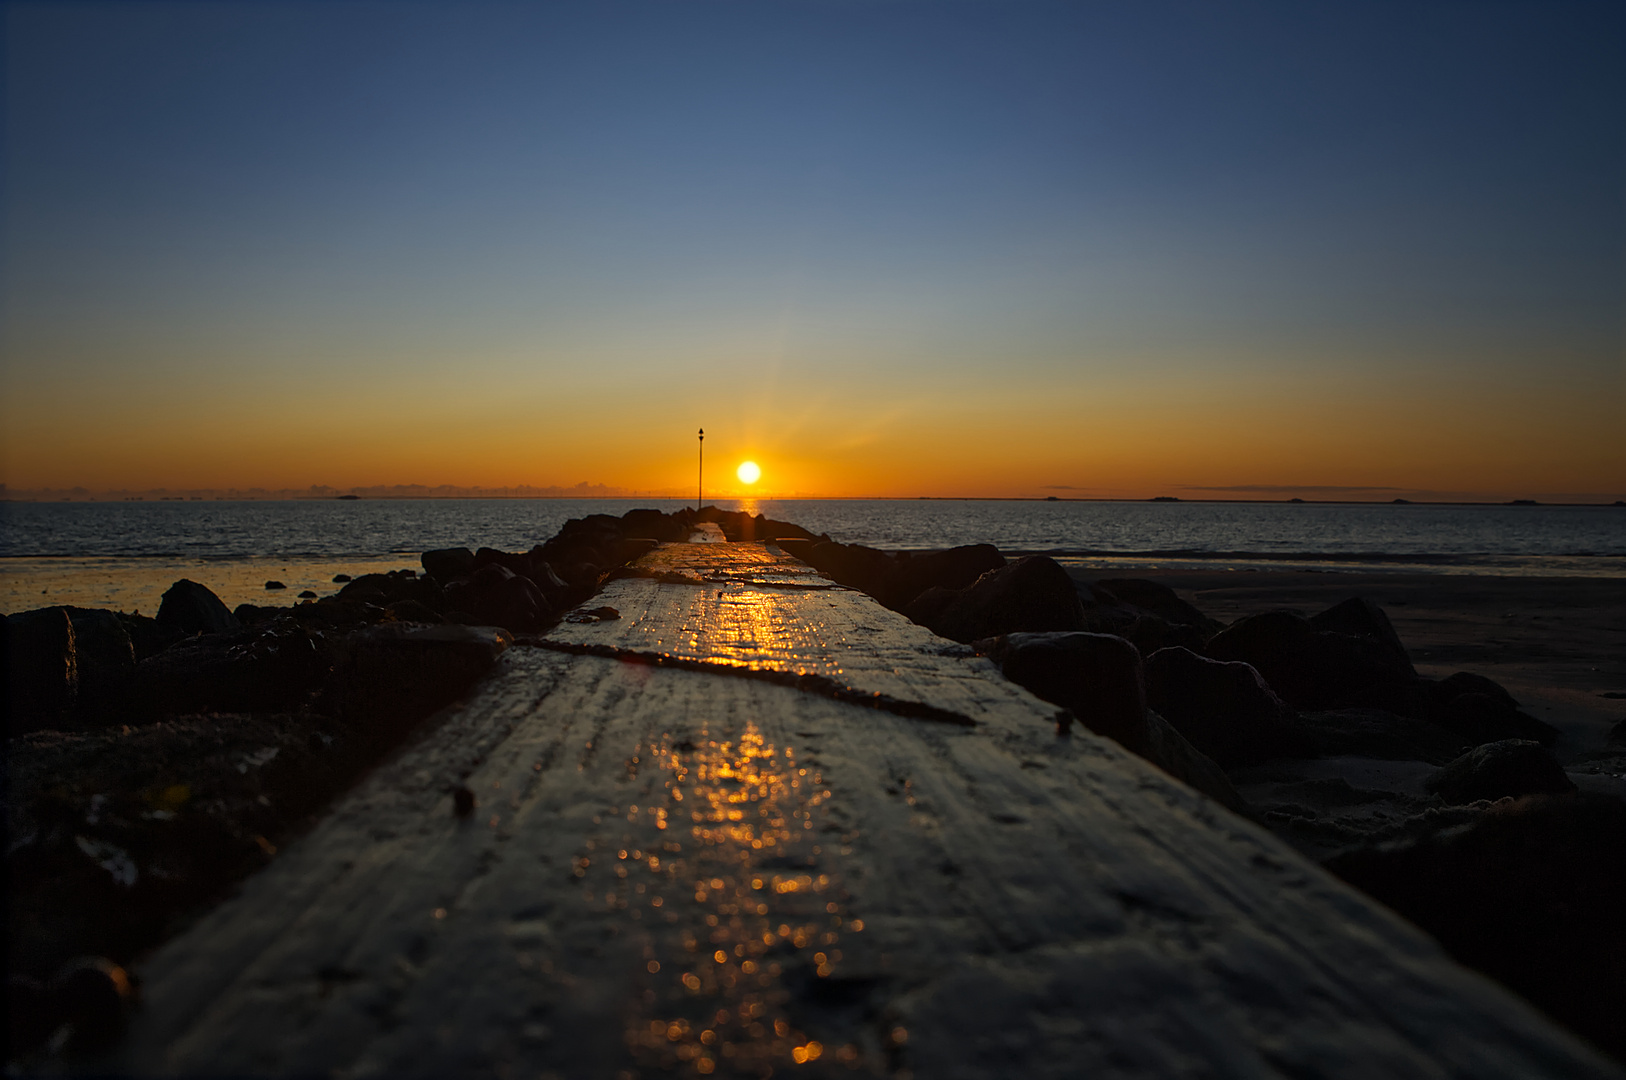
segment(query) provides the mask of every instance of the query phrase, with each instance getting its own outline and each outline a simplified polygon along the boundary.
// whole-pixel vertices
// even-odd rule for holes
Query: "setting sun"
[[[745,461],[737,468],[737,476],[740,481],[746,484],[754,484],[761,477],[761,470],[755,462]]]

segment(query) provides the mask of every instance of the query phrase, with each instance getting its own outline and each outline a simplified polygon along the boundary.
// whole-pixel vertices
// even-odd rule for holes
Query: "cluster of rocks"
[[[1069,708],[1087,726],[1142,754],[1156,739],[1150,732],[1165,725],[1221,770],[1273,760],[1351,754],[1445,765],[1475,746],[1509,739],[1550,748],[1558,731],[1521,710],[1511,694],[1489,678],[1462,671],[1439,681],[1419,675],[1383,610],[1365,599],[1354,597],[1309,618],[1286,610],[1247,616],[1227,626],[1207,617],[1168,587],[1146,579],[1112,579],[1078,584],[1052,558],[1031,555],[1008,561],[990,544],[926,553],[897,553],[815,539],[781,544],[842,584],[857,588],[935,632],[993,655],[1007,675],[1044,698]],[[1542,780],[1534,773],[1494,784],[1498,797],[1553,791],[1550,768]]]
[[[553,537],[525,552],[457,548],[423,552],[421,570],[346,577],[336,595],[283,606],[226,605],[203,584],[181,579],[165,593],[156,617],[74,607],[52,607],[5,616],[0,632],[6,678],[8,759],[9,1013],[14,1053],[56,1036],[86,1047],[108,1037],[131,990],[120,964],[170,933],[183,916],[206,907],[306,826],[339,791],[432,713],[467,693],[517,636],[542,631],[595,593],[604,577],[661,540],[684,539],[702,521],[714,521],[731,539],[810,535],[796,526],[709,509],[702,514],[637,510],[570,521]],[[85,989],[100,978],[102,994]]]
[[[1223,626],[1158,582],[1136,578],[1076,582],[1054,560],[1038,555],[1007,560],[987,545],[923,554],[896,554],[824,541],[796,545],[793,554],[947,638],[970,644],[1035,695],[1232,809],[1253,817],[1315,857],[1330,834],[1339,840],[1325,865],[1431,932],[1462,961],[1490,973],[1604,1049],[1626,1055],[1617,1018],[1626,1013],[1620,970],[1626,970],[1626,808],[1618,799],[1581,795],[1551,751],[1559,732],[1525,712],[1505,687],[1468,671],[1437,680],[1420,676],[1384,611],[1364,598],[1352,598],[1309,617],[1287,610],[1255,614]],[[1264,812],[1245,803],[1232,779],[1266,765],[1282,768],[1330,757],[1416,764],[1430,771],[1416,795],[1357,788],[1340,778],[1308,778],[1278,786],[1277,797],[1366,810],[1332,824],[1291,803]]]
[[[770,540],[843,584],[992,659],[1007,676],[1082,724],[1309,851],[1334,836],[1328,867],[1432,932],[1460,959],[1496,976],[1602,1047],[1619,1054],[1623,994],[1626,827],[1618,800],[1578,795],[1550,750],[1557,736],[1494,681],[1464,671],[1437,681],[1419,675],[1383,611],[1358,597],[1314,615],[1270,611],[1222,625],[1161,584],[1136,578],[1078,582],[1043,555],[1008,560],[991,544],[901,554],[835,542],[788,523],[712,509],[668,515],[651,509],[577,519],[526,552],[457,548],[423,552],[421,570],[345,578],[337,595],[285,606],[226,606],[202,584],[176,581],[154,617],[61,606],[4,617],[10,791],[7,799],[11,1045],[15,1054],[52,1037],[89,1048],[113,1035],[133,988],[120,966],[274,854],[379,755],[489,672],[506,646],[581,608],[607,577],[660,541],[685,540],[700,524],[715,524],[730,541]],[[1260,768],[1339,756],[1407,763],[1433,770],[1416,796],[1356,788],[1343,779],[1307,778],[1278,785],[1279,801],[1263,811],[1244,802],[1235,779]],[[1344,808],[1405,807],[1402,816],[1354,831],[1284,799]]]

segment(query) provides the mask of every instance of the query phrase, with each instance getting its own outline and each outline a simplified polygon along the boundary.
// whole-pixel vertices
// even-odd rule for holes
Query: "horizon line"
[[[985,502],[1168,503],[1303,505],[1326,505],[1589,506],[1626,506],[1626,498],[1612,498],[1608,495],[1564,493],[1543,498],[1500,498],[1493,496],[1371,498],[1287,496],[1278,497],[1080,496],[1032,495],[719,495],[706,503],[713,506],[717,502],[915,501]],[[367,493],[310,494],[299,489],[229,489],[223,494],[197,494],[198,489],[156,489],[88,492],[65,489],[23,489],[12,493],[0,484],[0,503],[123,502],[284,502],[462,500],[633,502],[646,499],[693,505],[692,497],[659,493],[583,495],[579,494],[498,494],[499,489],[461,493]]]

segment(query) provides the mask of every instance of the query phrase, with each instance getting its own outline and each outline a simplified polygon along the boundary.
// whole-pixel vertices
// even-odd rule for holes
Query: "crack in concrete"
[[[861,691],[823,675],[757,668],[680,657],[669,654],[618,648],[609,645],[568,643],[544,638],[521,637],[515,643],[572,655],[594,656],[659,667],[724,675],[770,683],[834,700],[873,708],[905,718],[925,720],[965,727],[977,727],[977,721],[963,713],[882,693]]]

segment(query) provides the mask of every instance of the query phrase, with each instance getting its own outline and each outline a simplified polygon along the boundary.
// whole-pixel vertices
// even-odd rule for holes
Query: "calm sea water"
[[[1315,559],[1446,562],[1486,558],[1524,560],[1626,558],[1626,507],[1598,507],[1056,502],[948,500],[766,500],[718,504],[763,513],[842,540],[898,550],[987,542],[1012,551],[1149,557]],[[0,503],[0,557],[43,556],[259,558],[376,556],[452,546],[524,549],[553,535],[567,519],[594,513],[620,514],[637,505],[674,511],[686,503],[660,500],[512,500],[508,499],[239,502]]]
[[[990,541],[1008,552],[1046,552],[1075,565],[1117,569],[1287,568],[1626,577],[1626,507],[1049,502],[952,500],[760,500],[718,504],[794,522],[842,541],[900,550]],[[416,565],[418,553],[431,547],[462,546],[523,550],[553,535],[567,519],[593,513],[620,514],[637,505],[678,510],[684,502],[655,500],[337,500],[327,501],[233,502],[0,503],[0,610],[12,611],[44,603],[155,604],[158,590],[179,575],[205,580],[231,602],[264,597],[264,578],[282,579],[292,588],[331,588],[332,571]]]

